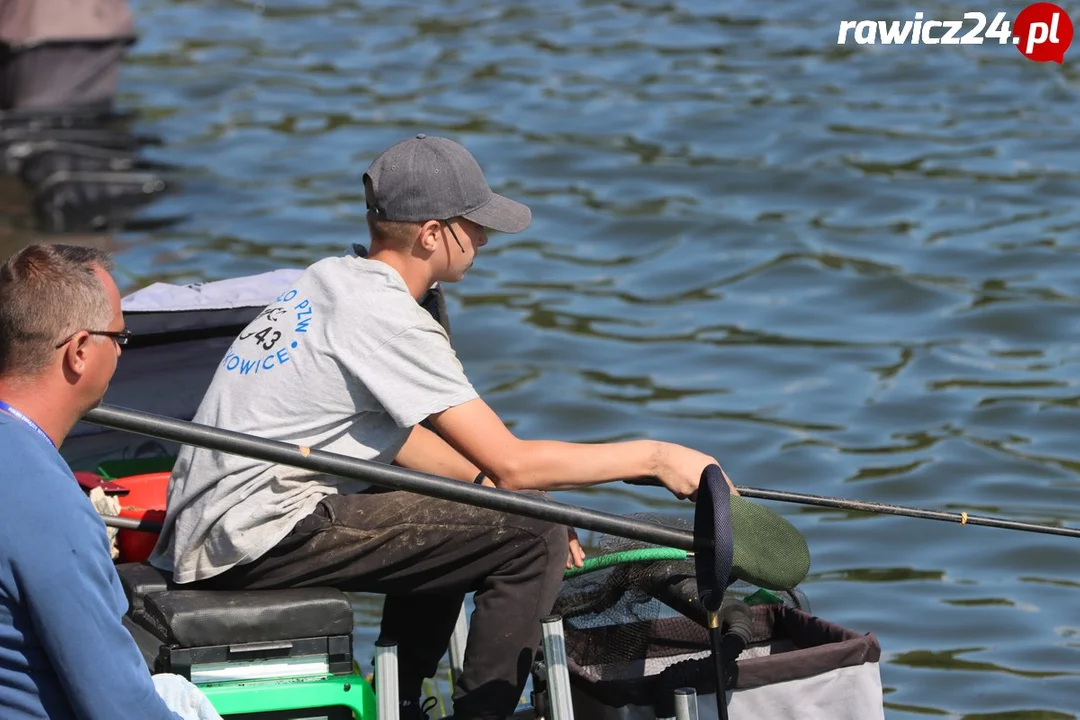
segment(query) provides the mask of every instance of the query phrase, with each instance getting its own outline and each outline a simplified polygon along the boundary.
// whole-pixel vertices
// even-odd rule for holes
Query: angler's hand
[[[739,496],[740,494],[731,479],[719,464],[718,464],[721,474],[727,483],[729,487],[731,495]]]
[[[698,488],[704,469],[710,464],[720,465],[716,459],[696,450],[672,443],[659,443],[654,474],[668,490],[678,498],[696,501]],[[739,495],[738,491],[726,473],[721,470],[732,495]]]
[[[580,543],[575,528],[568,528],[569,540],[569,551],[566,566],[567,570],[573,567],[582,568],[585,557],[585,553]]]

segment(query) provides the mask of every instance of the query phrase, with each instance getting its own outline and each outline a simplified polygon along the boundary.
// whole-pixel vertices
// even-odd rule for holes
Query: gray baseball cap
[[[463,217],[486,228],[505,233],[517,233],[526,229],[531,221],[531,211],[527,206],[494,193],[490,188],[476,160],[463,146],[449,139],[421,134],[396,143],[374,160],[364,175],[366,204],[383,219],[391,221],[418,222]]]

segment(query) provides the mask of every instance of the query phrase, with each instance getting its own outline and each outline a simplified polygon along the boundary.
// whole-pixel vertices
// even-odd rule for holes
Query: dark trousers
[[[280,543],[260,559],[230,570],[201,584],[220,589],[266,589],[331,585],[345,591],[386,594],[380,638],[397,641],[401,700],[419,699],[423,679],[434,675],[447,648],[466,592],[474,592],[475,612],[471,620],[462,676],[454,692],[454,720],[508,717],[517,705],[541,642],[540,618],[550,613],[564,572],[569,547],[566,527],[400,491],[376,491],[358,494],[329,496]]]

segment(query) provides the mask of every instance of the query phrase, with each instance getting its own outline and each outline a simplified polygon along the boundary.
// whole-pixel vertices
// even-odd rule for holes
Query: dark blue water
[[[134,3],[141,37],[124,72],[121,103],[141,111],[140,128],[167,140],[152,156],[187,168],[183,193],[152,206],[146,217],[187,216],[171,228],[90,239],[116,251],[125,291],[159,280],[187,282],[303,265],[366,240],[360,175],[378,151],[415,132],[451,136],[474,151],[496,189],[531,205],[535,220],[527,232],[493,240],[465,281],[449,288],[455,345],[475,385],[521,437],[591,441],[648,437],[685,443],[717,456],[737,484],[977,513],[1048,524],[1080,523],[1080,341],[1080,171],[1077,166],[1078,73],[1067,55],[1065,65],[1029,63],[1012,46],[836,46],[840,20],[958,18],[976,6],[882,2],[547,2],[347,2],[343,0],[143,0]],[[880,639],[888,718],[1074,718],[1080,705],[1080,545],[1076,539],[769,503],[807,535],[814,565],[803,587],[816,615]],[[615,486],[561,495],[560,500],[625,513],[656,509],[690,519],[691,507],[655,490]],[[369,605],[360,637],[373,638],[377,605]]]

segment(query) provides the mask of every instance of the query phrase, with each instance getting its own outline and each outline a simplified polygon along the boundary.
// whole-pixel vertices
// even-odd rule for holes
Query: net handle
[[[581,568],[572,568],[566,571],[563,578],[567,579],[620,564],[677,560],[685,560],[690,556],[686,551],[675,548],[642,548],[622,551],[585,559]]]

